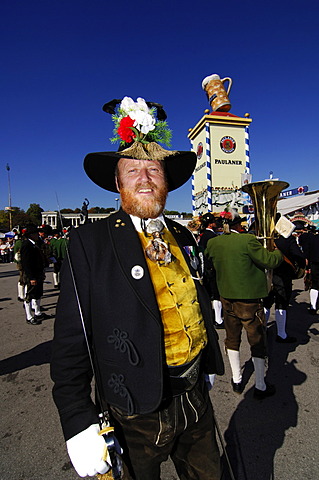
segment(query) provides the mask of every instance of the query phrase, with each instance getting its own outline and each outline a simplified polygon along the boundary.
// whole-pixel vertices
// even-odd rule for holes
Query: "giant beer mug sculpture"
[[[227,112],[231,109],[231,104],[228,96],[232,85],[232,78],[226,77],[221,80],[218,74],[214,74],[205,78],[202,82],[202,87],[206,92],[208,100],[212,108],[212,111],[216,111]],[[228,80],[228,87],[226,92],[224,84]]]

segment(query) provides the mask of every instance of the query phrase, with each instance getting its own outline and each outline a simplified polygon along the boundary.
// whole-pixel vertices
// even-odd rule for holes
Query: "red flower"
[[[133,127],[135,121],[128,116],[126,116],[121,119],[118,130],[118,133],[122,140],[127,143],[131,143],[136,135],[130,127]]]
[[[230,220],[232,219],[232,215],[231,212],[223,211],[221,212],[220,213],[220,217],[226,220]]]

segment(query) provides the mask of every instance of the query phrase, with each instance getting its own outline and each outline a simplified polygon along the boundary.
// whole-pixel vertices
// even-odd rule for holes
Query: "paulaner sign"
[[[242,160],[225,160],[215,159],[215,164],[222,165],[241,165],[243,164]]]

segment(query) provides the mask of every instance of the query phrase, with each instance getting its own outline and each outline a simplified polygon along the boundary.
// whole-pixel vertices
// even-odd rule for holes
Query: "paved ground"
[[[319,478],[318,435],[319,402],[318,397],[319,343],[318,318],[307,314],[308,293],[303,291],[303,281],[298,279],[294,285],[292,305],[289,314],[289,333],[297,337],[298,343],[291,345],[283,345],[275,342],[276,327],[272,323],[268,330],[270,355],[268,377],[277,387],[277,395],[259,402],[252,398],[253,386],[253,372],[246,339],[243,339],[242,362],[246,387],[241,397],[233,393],[230,387],[230,371],[226,358],[226,375],[217,378],[211,394],[219,427],[233,468],[235,480],[315,480]],[[53,316],[38,326],[26,325],[22,304],[17,301],[16,285],[18,279],[15,265],[0,264],[0,333],[1,359],[0,363],[1,435],[0,445],[1,459],[0,480],[75,480],[79,478],[69,463],[56,410],[51,398],[52,385],[49,375],[50,346],[52,337],[57,292],[53,288],[51,271],[47,273],[43,303],[47,314]],[[162,480],[176,480],[177,476],[171,463],[167,462],[163,467]],[[224,331],[220,330],[220,344],[223,345]],[[226,471],[222,480],[231,480]]]

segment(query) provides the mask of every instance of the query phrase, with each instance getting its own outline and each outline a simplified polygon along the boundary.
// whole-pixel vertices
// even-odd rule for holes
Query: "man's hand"
[[[76,471],[80,477],[93,476],[98,473],[105,474],[111,467],[107,462],[102,459],[107,457],[106,456],[107,449],[105,441],[98,433],[100,429],[98,424],[93,424],[85,430],[74,436],[66,442],[68,453],[72,463]]]
[[[33,286],[37,285],[37,280],[30,280],[30,284]]]

